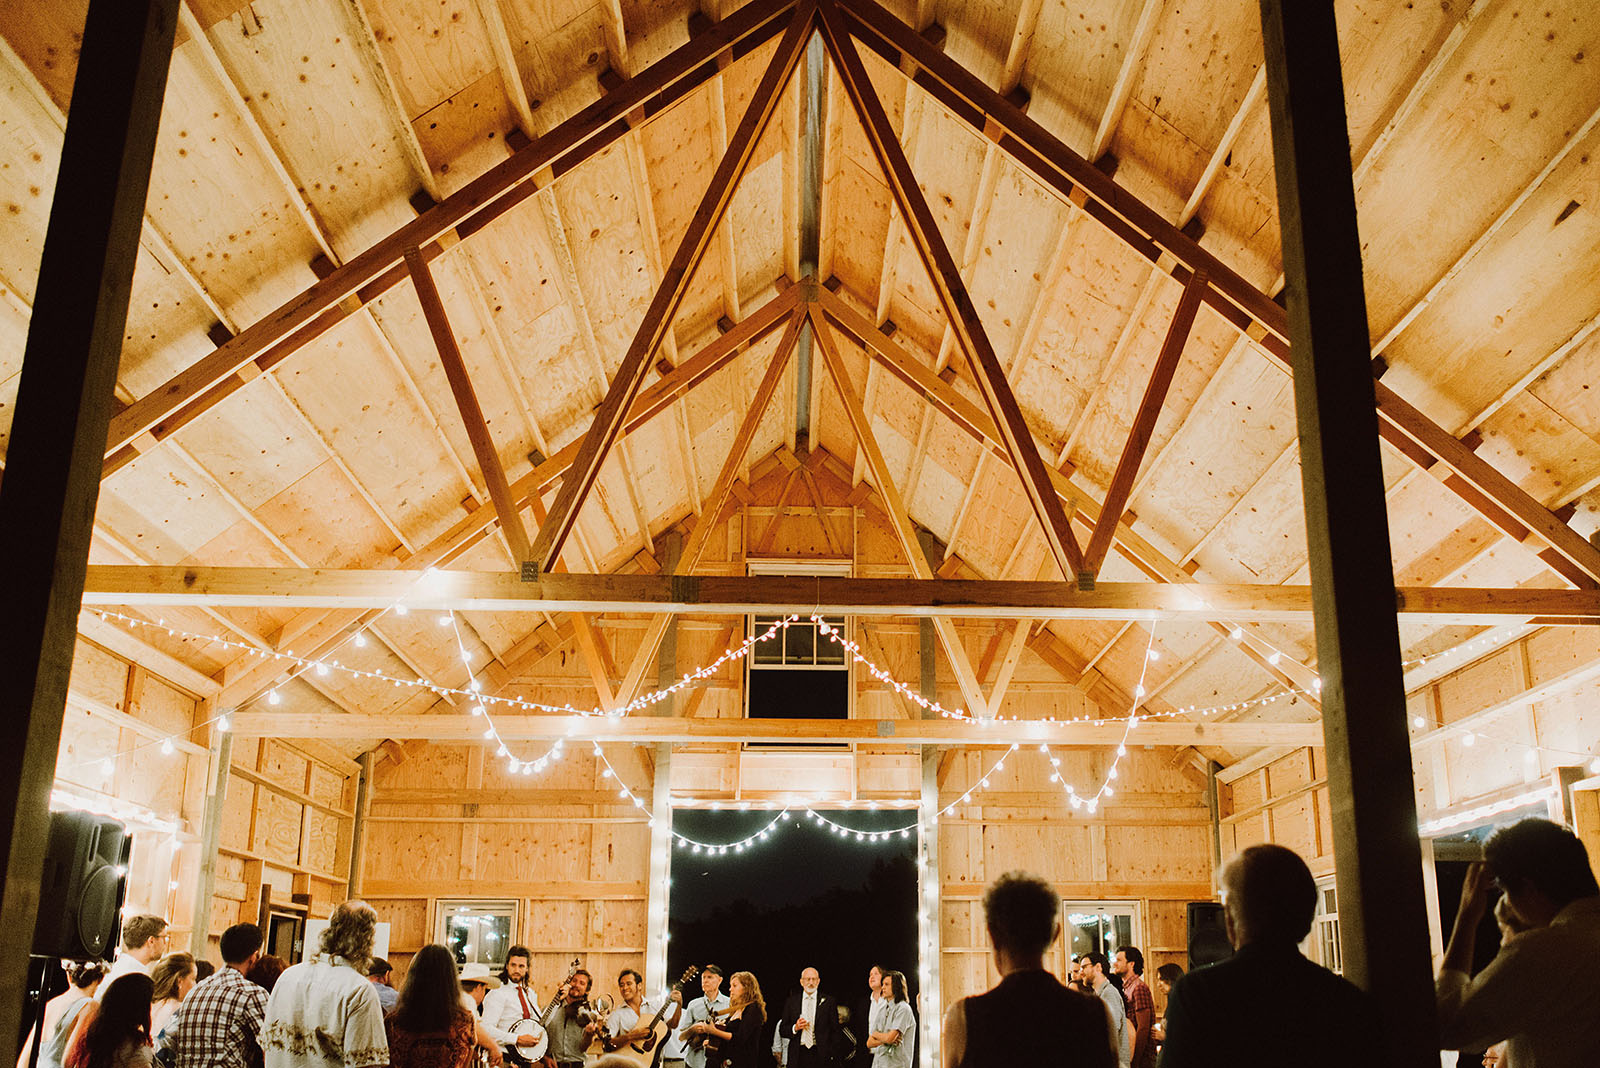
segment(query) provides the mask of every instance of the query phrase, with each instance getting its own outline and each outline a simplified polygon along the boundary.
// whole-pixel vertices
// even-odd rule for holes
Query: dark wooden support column
[[[106,439],[156,137],[173,44],[178,0],[91,0],[87,18],[25,352],[0,499],[0,558],[8,567],[6,609],[0,617],[0,834],[6,868],[0,896],[0,1023],[0,1064],[14,1059],[20,1022],[48,828],[48,812]]]
[[[1373,994],[1383,1031],[1377,1059],[1391,1065],[1419,1068],[1438,1064],[1427,916],[1424,901],[1387,519],[1342,78],[1332,0],[1261,0],[1294,378],[1334,839],[1345,975]]]

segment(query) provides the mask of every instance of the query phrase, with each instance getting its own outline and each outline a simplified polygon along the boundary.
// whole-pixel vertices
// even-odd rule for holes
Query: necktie
[[[522,1005],[524,1019],[532,1017],[531,1010],[524,991],[519,984],[516,989]]]
[[[806,1048],[812,1048],[815,1044],[814,1032],[816,1024],[815,1015],[815,1005],[816,999],[814,993],[807,993],[805,997],[802,1012],[802,1016],[807,1020],[809,1025],[804,1031],[801,1038],[801,1045]]]

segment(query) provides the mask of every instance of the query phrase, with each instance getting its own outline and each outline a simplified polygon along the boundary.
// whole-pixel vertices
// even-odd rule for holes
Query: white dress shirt
[[[1504,1068],[1589,1068],[1600,1063],[1600,983],[1594,971],[1600,958],[1600,897],[1588,897],[1567,904],[1546,927],[1522,932],[1504,941],[1495,959],[1473,978],[1461,970],[1442,970],[1435,984],[1443,1049],[1478,1048],[1506,1040]]]
[[[817,992],[807,992],[802,994],[800,1017],[808,1021],[808,1026],[799,1033],[800,1045],[808,1049],[814,1047],[815,1043],[816,1011],[818,999]]]
[[[496,1043],[506,1046],[514,1046],[517,1038],[509,1032],[514,1022],[525,1017],[539,1020],[541,1006],[533,992],[515,985],[506,984],[487,992],[483,1001],[481,1017],[485,1030]]]

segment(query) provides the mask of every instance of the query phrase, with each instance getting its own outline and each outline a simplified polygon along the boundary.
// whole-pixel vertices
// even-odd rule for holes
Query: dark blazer
[[[1293,1065],[1297,1068],[1346,1068],[1377,1035],[1375,1013],[1367,995],[1352,984],[1302,956],[1294,945],[1251,943],[1224,962],[1193,970],[1178,981],[1169,995],[1160,1068],[1210,1068]]]
[[[801,1016],[802,992],[798,991],[791,994],[785,1004],[783,1014],[778,1024],[781,1036],[789,1041],[788,1062],[789,1068],[825,1068],[835,1063],[836,1047],[839,1040],[836,1002],[818,989],[816,1017],[812,1022],[815,1032],[815,1046],[810,1049],[802,1047],[800,1034],[794,1031],[794,1023]]]

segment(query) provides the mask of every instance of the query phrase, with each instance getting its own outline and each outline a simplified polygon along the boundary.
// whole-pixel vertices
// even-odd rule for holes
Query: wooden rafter
[[[932,572],[894,482],[840,354],[831,327],[824,317],[814,314],[811,318],[813,334],[830,379],[838,392],[887,514],[908,564],[917,579],[931,579]],[[946,618],[934,617],[934,625],[968,708],[978,714],[988,706],[965,649],[952,623]]]
[[[1164,0],[1143,0],[1133,33],[1123,53],[1123,60],[1097,127],[1088,158],[1096,161],[1109,150],[1137,78],[1141,72],[1145,55],[1164,5]]]
[[[514,559],[520,562],[528,558],[529,539],[514,501],[500,456],[491,435],[431,271],[417,248],[405,251],[405,261],[427,324],[502,530],[508,542]]]
[[[847,28],[830,0],[822,9],[821,27],[842,83],[898,205],[909,235],[926,269],[963,354],[971,365],[985,403],[1002,435],[1008,462],[1014,467],[1045,535],[1051,554],[1064,576],[1073,577],[1082,571],[1082,555],[1065,512],[1049,484],[1049,469],[1044,463],[969,294],[880,100],[877,96]]]
[[[214,351],[112,417],[104,476],[116,472],[138,455],[131,442],[147,432],[160,441],[225,399],[259,372],[276,365],[405,279],[404,250],[415,246],[430,260],[441,252],[439,239],[452,233],[464,238],[516,206],[556,177],[615,143],[627,130],[618,120],[635,111],[653,113],[714,75],[716,56],[745,54],[781,32],[793,7],[791,0],[756,0],[583,110],[265,316]]]
[[[363,609],[400,603],[422,610],[521,611],[609,611],[646,614],[768,614],[820,606],[827,612],[852,615],[1005,619],[1226,620],[1241,616],[1267,622],[1304,623],[1310,618],[1310,587],[1302,585],[1211,583],[1185,586],[1156,582],[1099,583],[1093,590],[1079,590],[1075,583],[1049,580],[984,580],[932,578],[926,561],[913,558],[914,578],[549,573],[532,582],[504,572],[131,565],[89,565],[83,603],[92,606],[308,606]],[[1395,590],[1396,613],[1409,621],[1590,623],[1600,619],[1600,602],[1591,591],[1541,588],[1400,587]],[[917,543],[908,520],[897,524]]]
[[[1139,407],[1134,416],[1128,437],[1106,495],[1101,513],[1084,555],[1083,569],[1092,576],[1097,575],[1111,546],[1112,534],[1121,519],[1189,335],[1206,288],[1206,275],[1198,270],[1190,278],[1184,289]]]
[[[797,345],[804,312],[798,310],[793,313],[735,434],[728,453],[708,496],[699,521],[680,551],[673,575],[688,575],[697,566],[718,526],[721,513],[729,501],[733,487],[745,465],[749,449],[763,417],[781,381]],[[629,666],[619,692],[620,702],[626,704],[633,700],[642,686],[648,669],[653,665],[670,621],[666,616],[652,621]]]
[[[985,444],[993,454],[1001,456],[999,436],[991,419],[960,392],[893,342],[871,327],[867,320],[842,299],[824,289],[817,293],[818,310],[863,341],[876,359],[966,432]],[[1159,581],[1182,584],[1197,583],[1195,576],[1121,521],[1115,527],[1113,537],[1117,548],[1146,575]],[[1250,634],[1250,627],[1245,625],[1241,650],[1276,678],[1300,689],[1313,687],[1316,671],[1281,654],[1273,661],[1274,649]],[[1101,515],[1101,504],[1064,474],[1053,470],[1050,475],[1054,490],[1073,510],[1073,518],[1091,528]],[[1216,624],[1224,632],[1231,632],[1233,624],[1225,621]]]
[[[1211,282],[1205,301],[1226,319],[1258,341],[1262,348],[1287,365],[1289,358],[1287,320],[1283,308],[1147,205],[1117,186],[1113,181],[965,69],[925,41],[874,0],[837,0],[851,30],[949,110],[952,116],[986,137],[998,137],[1001,148],[1045,185],[1067,199],[1083,198],[1083,209],[1131,247],[1184,282],[1194,270],[1205,270]],[[1380,383],[1376,383],[1381,435],[1420,467],[1445,462],[1453,471],[1443,482],[1465,502],[1518,539],[1531,529],[1552,546],[1540,557],[1571,582],[1587,586],[1600,580],[1600,553],[1500,471],[1470,455],[1470,450]]]
[[[797,720],[663,716],[589,717],[557,715],[497,715],[496,727],[507,742],[575,737],[605,742],[742,742],[746,741],[851,742],[885,745],[962,745],[981,740],[984,745],[1039,744],[1067,747],[1116,746],[1126,734],[1122,723],[1099,723],[1002,720],[978,728],[970,723],[945,718],[903,719]],[[235,731],[242,736],[261,737],[369,738],[378,737],[467,742],[482,740],[481,720],[431,714],[385,715],[334,715],[243,710],[235,716]],[[1243,748],[1268,744],[1299,745],[1321,744],[1319,723],[1221,723],[1162,720],[1141,721],[1137,731],[1140,744],[1171,746],[1198,744]]]
[[[814,0],[802,0],[771,59],[694,215],[601,404],[531,550],[531,562],[540,572],[548,569],[575,523],[580,505],[596,479],[666,331],[730,201],[747,164],[803,51],[814,22]]]

